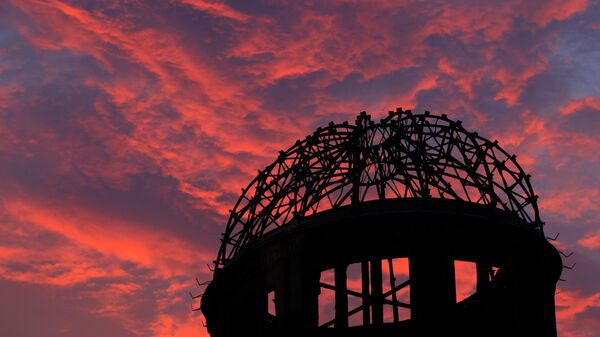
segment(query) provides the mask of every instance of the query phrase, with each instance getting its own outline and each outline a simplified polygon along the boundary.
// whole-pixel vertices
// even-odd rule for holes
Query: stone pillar
[[[410,293],[411,299],[411,315],[421,336],[453,336],[454,319],[453,315],[456,299],[454,265],[454,261],[448,257],[430,252],[421,252],[410,257],[409,262],[411,285]]]

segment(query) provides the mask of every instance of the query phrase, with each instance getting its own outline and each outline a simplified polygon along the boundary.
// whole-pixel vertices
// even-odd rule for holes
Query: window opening
[[[267,296],[268,304],[268,314],[270,318],[275,318],[277,315],[276,311],[275,296],[275,291],[270,291]]]
[[[392,258],[383,260],[377,259],[366,262],[360,262],[323,271],[320,275],[320,289],[318,302],[319,324],[320,328],[337,328],[386,323],[394,323],[411,319],[409,266],[407,258]]]
[[[333,327],[335,318],[335,281],[334,268],[320,272],[320,283],[321,285],[319,293],[318,303],[319,327]]]
[[[383,308],[384,323],[392,323],[410,319],[411,318],[410,305],[410,286],[409,275],[408,258],[394,258],[382,260],[382,274],[384,303]]]
[[[348,266],[347,273],[348,301],[349,314],[350,314],[348,318],[350,327],[363,325],[363,317],[362,313],[363,309],[362,306],[363,302],[361,296],[356,296],[356,294],[362,295],[362,284],[361,267],[361,263],[353,263]]]
[[[455,271],[456,299],[456,303],[460,302],[469,297],[475,293],[477,289],[477,265],[473,262],[456,260],[454,263]]]

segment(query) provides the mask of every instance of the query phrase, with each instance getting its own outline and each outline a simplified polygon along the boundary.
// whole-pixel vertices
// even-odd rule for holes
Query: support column
[[[410,257],[409,262],[411,285],[411,316],[417,325],[417,331],[423,332],[421,336],[453,336],[454,318],[454,309],[456,301],[454,262],[453,260],[440,254],[436,254],[433,252],[418,252],[420,254]]]
[[[285,261],[285,283],[286,289],[283,290],[283,327],[282,336],[301,337],[312,335],[315,333],[318,326],[318,303],[319,281],[319,272],[312,269],[305,259],[306,254],[301,251]]]
[[[335,329],[343,329],[348,327],[348,305],[347,282],[347,266],[345,264],[336,266],[334,270],[335,276]]]
[[[395,289],[396,285],[395,283],[396,281],[395,275],[394,271],[393,260],[392,258],[388,258],[389,277],[390,281],[390,289]],[[392,291],[392,301],[394,302],[393,307],[393,322],[396,323],[399,321],[399,317],[398,306],[396,303],[397,299],[396,291]]]
[[[372,259],[370,263],[371,265],[371,287],[372,309],[372,325],[383,325],[383,306],[382,277],[382,268],[380,259]]]
[[[362,296],[363,314],[363,325],[366,326],[370,325],[370,303],[369,298],[370,294],[369,287],[369,262],[364,260],[361,264],[362,288],[362,292],[363,298]]]
[[[493,326],[493,321],[494,315],[492,310],[494,309],[491,303],[490,293],[491,289],[491,278],[492,268],[490,264],[483,262],[477,262],[476,266],[477,274],[477,282],[476,289],[480,304],[479,311],[474,315],[476,315],[475,319],[479,320],[478,326]]]

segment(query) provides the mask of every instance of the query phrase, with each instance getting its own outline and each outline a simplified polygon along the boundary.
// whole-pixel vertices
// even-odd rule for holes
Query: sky
[[[397,107],[447,115],[511,152],[533,178],[548,236],[560,235],[555,245],[565,252],[575,252],[565,263],[577,263],[575,270],[565,270],[556,296],[559,337],[600,337],[600,58],[600,2],[584,0],[503,1],[252,1],[164,0],[158,1],[0,0],[0,299],[0,335],[20,337],[66,337],[207,336],[201,314],[190,309],[198,305],[188,296],[202,291],[194,282],[212,279],[208,266],[215,257],[227,216],[242,188],[282,150],[327,122],[351,120],[364,109],[378,119]]]

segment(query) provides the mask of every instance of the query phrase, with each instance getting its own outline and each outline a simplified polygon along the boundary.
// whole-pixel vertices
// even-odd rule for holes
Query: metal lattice
[[[399,109],[376,124],[364,111],[358,116],[354,125],[347,122],[340,124],[331,123],[326,127],[317,130],[285,151],[281,151],[276,161],[258,173],[242,194],[231,213],[216,261],[217,269],[227,264],[239,251],[270,231],[288,224],[293,218],[306,216],[329,209],[379,199],[408,198],[434,198],[451,199],[489,205],[513,213],[535,230],[543,232],[536,197],[530,183],[530,178],[512,156],[493,142],[465,130],[459,121],[452,121],[444,115],[437,116],[426,113],[419,115]]]

